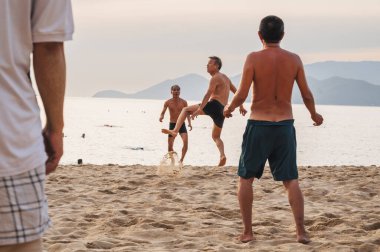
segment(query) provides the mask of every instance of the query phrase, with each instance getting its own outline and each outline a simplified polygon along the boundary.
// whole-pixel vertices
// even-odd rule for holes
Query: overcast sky
[[[128,93],[133,93],[168,79],[174,78],[190,73],[195,73],[208,77],[205,67],[209,56],[214,55],[221,57],[223,64],[222,72],[232,76],[240,73],[246,56],[249,52],[262,49],[257,34],[259,23],[264,16],[272,14],[281,17],[285,23],[285,36],[281,45],[286,49],[298,53],[305,64],[321,61],[332,60],[347,61],[380,60],[380,0],[320,0],[316,1],[294,0],[275,0],[269,1],[247,0],[72,0],[76,28],[73,41],[66,42],[66,51],[68,70],[67,96],[91,96],[99,91],[109,89],[119,90]]]

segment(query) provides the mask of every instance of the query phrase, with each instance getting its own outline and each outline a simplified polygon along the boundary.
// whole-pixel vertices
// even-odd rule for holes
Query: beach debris
[[[84,138],[85,138],[85,133],[83,133],[81,137]]]
[[[83,164],[83,160],[82,159],[78,159],[77,161],[78,165],[82,165]]]

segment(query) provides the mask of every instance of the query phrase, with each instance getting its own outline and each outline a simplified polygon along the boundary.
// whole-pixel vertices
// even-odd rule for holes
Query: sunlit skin
[[[173,136],[177,135],[180,128],[186,117],[190,115],[193,120],[200,115],[205,115],[203,109],[210,100],[213,99],[219,101],[221,104],[226,105],[228,101],[229,93],[230,91],[234,93],[236,92],[236,88],[227,76],[219,71],[219,67],[214,59],[209,59],[207,66],[207,71],[211,76],[208,89],[200,105],[198,104],[190,106],[184,108],[179,116],[177,121],[176,126],[173,130],[162,129],[162,133],[169,134]],[[220,136],[223,129],[214,124],[212,131],[212,137],[218,149],[220,154],[220,158],[218,166],[224,166],[227,160],[224,149],[224,144]],[[244,116],[246,113],[246,111],[242,105],[240,105],[240,113]]]
[[[181,98],[180,97],[180,89],[178,86],[174,86],[171,90],[172,98],[166,101],[165,101],[163,109],[160,115],[159,121],[161,122],[163,121],[166,110],[169,109],[170,121],[172,123],[176,123],[179,116],[183,108],[187,107],[188,106],[187,101]],[[182,164],[183,162],[188,149],[188,134],[186,133],[181,133],[180,135],[183,142],[182,153],[180,161]],[[169,152],[174,151],[173,147],[176,136],[172,136],[174,137],[168,137],[168,150]],[[188,122],[188,126],[190,131],[192,130],[191,119],[190,121],[190,116],[187,116]]]
[[[263,45],[263,49],[257,52],[253,52],[247,56],[246,61],[244,65],[241,83],[230,104],[225,106],[224,113],[225,117],[231,117],[235,108],[244,102],[248,94],[251,85],[253,85],[253,92],[250,119],[256,120],[276,122],[293,118],[291,99],[294,81],[296,81],[304,102],[310,113],[311,118],[315,126],[320,126],[323,122],[323,117],[316,112],[313,96],[307,84],[302,62],[298,55],[285,50],[280,47],[280,43],[266,43],[260,31],[258,34]],[[253,240],[252,221],[252,212],[253,192],[252,185],[254,178],[247,179],[239,177],[238,195],[239,203],[244,227],[242,234],[237,238],[242,242],[248,242]],[[304,202],[302,193],[296,178],[295,180],[283,181],[293,213],[296,225],[296,231],[297,241],[301,243],[310,243],[304,227]]]

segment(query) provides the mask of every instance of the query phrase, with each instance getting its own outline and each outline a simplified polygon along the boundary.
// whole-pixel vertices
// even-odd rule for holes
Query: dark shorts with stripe
[[[239,162],[238,173],[239,176],[246,179],[254,177],[259,179],[262,176],[264,167],[267,160],[269,161],[269,164],[274,180],[279,181],[298,179],[298,173],[296,159],[296,134],[294,126],[294,120],[286,120],[278,122],[248,120],[245,132],[243,136],[242,151]]]
[[[203,112],[211,117],[215,125],[222,129],[224,121],[225,118],[223,114],[224,106],[223,104],[216,100],[210,100],[203,109]]]
[[[186,133],[187,133],[187,130],[185,124],[184,122],[179,130],[179,134]],[[175,128],[176,124],[177,123],[174,123],[170,122],[169,125],[169,130],[173,130]],[[172,137],[169,133],[168,136],[168,137]]]

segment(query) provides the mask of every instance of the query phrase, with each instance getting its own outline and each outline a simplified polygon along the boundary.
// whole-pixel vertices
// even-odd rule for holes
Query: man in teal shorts
[[[295,218],[297,241],[301,243],[310,243],[304,227],[304,205],[303,196],[299,186],[296,159],[296,137],[291,103],[291,99],[294,81],[296,81],[301,93],[304,102],[310,114],[315,126],[321,125],[323,121],[322,116],[316,112],[313,95],[308,87],[302,63],[298,55],[280,48],[280,43],[284,34],[284,22],[276,16],[267,16],[261,21],[258,34],[263,45],[263,49],[257,52],[253,52],[247,56],[240,85],[232,100],[230,105],[226,105],[224,109],[224,116],[228,118],[237,106],[244,102],[253,82],[253,95],[250,118],[243,137],[242,150],[238,168],[239,182],[238,196],[244,229],[238,240],[242,242],[248,242],[254,239],[252,229],[252,210],[253,194],[252,185],[254,178],[259,179],[262,175],[265,164],[268,159],[273,178],[277,181],[282,181],[288,193],[289,202]]]

